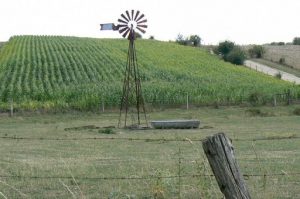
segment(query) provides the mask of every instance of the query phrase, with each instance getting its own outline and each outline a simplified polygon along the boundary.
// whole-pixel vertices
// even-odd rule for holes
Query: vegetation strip
[[[200,177],[206,176],[207,177],[211,177],[215,175],[211,174],[194,174],[192,175],[182,175],[162,176],[153,176],[133,177],[84,177],[64,176],[24,176],[4,175],[0,175],[0,178],[11,178],[30,179],[67,179],[86,180],[135,180],[154,179],[160,179],[177,178],[182,177],[186,178],[191,177],[191,178]],[[244,177],[264,177],[281,176],[296,175],[300,175],[300,173],[275,173],[271,174],[243,174]]]
[[[128,42],[124,39],[100,39],[53,36],[13,36],[0,51],[0,79],[2,83],[0,87],[0,109],[8,111],[11,104],[15,111],[22,110],[67,110],[71,109],[82,110],[98,110],[102,107],[113,108],[119,106],[122,90],[122,85]],[[204,105],[223,105],[248,103],[263,104],[271,101],[275,93],[282,93],[290,88],[292,97],[299,98],[300,89],[292,84],[252,71],[247,68],[226,63],[203,49],[183,46],[170,42],[163,42],[152,40],[138,40],[135,44],[139,46],[138,54],[141,79],[143,86],[143,92],[146,103],[154,106],[166,104],[172,105],[185,104],[188,95],[191,104]],[[156,53],[159,48],[161,53]]]
[[[165,138],[159,139],[160,138],[155,139],[151,138],[146,139],[144,138],[126,138],[104,137],[100,137],[80,138],[45,138],[39,137],[41,138],[27,137],[13,137],[3,136],[5,137],[0,137],[0,139],[22,140],[32,140],[59,141],[63,141],[82,140],[119,140],[138,141],[152,141],[175,142],[192,142],[190,141],[200,142],[204,140],[205,139],[191,139],[187,138],[183,139],[163,139]],[[255,138],[251,139],[239,139],[237,138],[233,139],[230,140],[234,141],[266,141],[271,140],[269,141],[276,140],[296,139],[300,139],[300,137],[296,136],[292,136],[282,137],[278,136],[278,137]]]

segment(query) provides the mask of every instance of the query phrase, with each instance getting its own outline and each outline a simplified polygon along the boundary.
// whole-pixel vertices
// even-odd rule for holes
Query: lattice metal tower
[[[125,70],[125,74],[124,78],[122,94],[120,105],[120,113],[119,118],[118,127],[131,127],[138,128],[142,125],[148,126],[144,99],[142,93],[142,89],[137,59],[135,47],[136,31],[143,33],[145,33],[147,19],[145,19],[145,15],[140,13],[140,11],[135,12],[133,9],[131,12],[127,11],[123,14],[121,14],[121,18],[118,19],[119,24],[115,25],[111,23],[107,24],[101,24],[101,30],[113,30],[118,31],[124,38],[128,38],[129,42],[129,46],[127,56],[127,62]],[[128,116],[130,116],[130,120],[129,122]]]

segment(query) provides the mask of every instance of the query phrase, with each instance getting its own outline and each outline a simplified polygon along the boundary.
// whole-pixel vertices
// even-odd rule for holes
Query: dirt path
[[[287,81],[289,81],[298,85],[300,84],[300,78],[295,76],[295,75],[289,73],[276,69],[274,69],[265,65],[253,61],[247,60],[244,63],[244,65],[253,69],[260,72],[270,75],[275,76],[279,73],[281,74],[281,79]]]

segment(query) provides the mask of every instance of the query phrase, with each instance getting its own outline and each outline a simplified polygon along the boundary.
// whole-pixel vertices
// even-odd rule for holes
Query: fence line
[[[156,141],[167,142],[201,142],[205,139],[192,139],[188,138],[178,139],[155,138],[139,138],[119,137],[97,137],[77,138],[53,138],[33,137],[26,137],[6,136],[2,136],[0,139],[19,140],[30,140],[51,141],[68,141],[89,140],[118,140],[135,141],[156,142]],[[230,140],[234,141],[266,141],[283,140],[296,139],[300,139],[300,136],[296,136],[292,135],[293,136],[281,137],[275,137],[277,136],[272,137],[260,138],[244,139],[240,139],[236,138]]]
[[[182,178],[187,178],[208,177],[212,177],[215,175],[211,174],[188,174],[184,175],[180,175],[160,176],[152,176],[154,175],[135,177],[123,177],[119,176],[113,177],[84,177],[64,176],[31,176],[11,175],[0,175],[0,178],[7,178],[28,179],[68,179],[85,180],[136,180],[157,179],[161,179]],[[247,178],[254,177],[264,177],[287,176],[292,175],[296,176],[300,175],[300,172],[293,173],[289,173],[285,172],[287,173],[283,173],[263,174],[243,174],[243,176]]]

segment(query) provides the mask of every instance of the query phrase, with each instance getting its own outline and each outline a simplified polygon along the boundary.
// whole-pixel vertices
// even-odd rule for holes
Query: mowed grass
[[[0,194],[8,198],[180,198],[214,198],[221,198],[222,195],[212,174],[208,163],[203,152],[200,140],[219,132],[225,132],[233,141],[237,160],[243,173],[247,175],[246,182],[253,198],[300,198],[299,186],[300,160],[300,124],[300,117],[293,114],[294,110],[300,106],[294,106],[245,108],[231,107],[215,109],[208,107],[189,110],[178,109],[160,110],[154,110],[148,114],[149,120],[166,119],[201,119],[201,125],[199,129],[187,130],[134,130],[112,129],[113,134],[103,134],[100,129],[92,128],[73,128],[91,125],[98,127],[113,126],[117,125],[119,112],[99,113],[81,113],[77,112],[61,114],[17,114],[13,119],[4,114],[0,118]],[[253,109],[259,109],[262,114],[253,116]],[[9,139],[6,137],[19,138],[31,138],[29,139]]]

